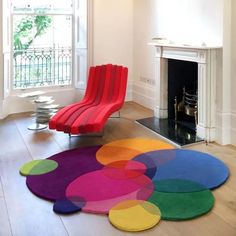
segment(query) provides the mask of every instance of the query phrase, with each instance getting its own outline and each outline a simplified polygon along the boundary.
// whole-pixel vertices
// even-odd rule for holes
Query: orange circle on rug
[[[153,227],[159,222],[161,218],[161,214],[159,208],[155,205],[149,202],[140,200],[127,200],[129,201],[124,201],[119,203],[112,208],[109,212],[109,219],[112,225],[113,225],[119,229],[126,231],[130,231],[134,232],[141,231],[152,228]]]
[[[173,149],[174,147],[170,144],[159,140],[153,139],[138,138],[135,138],[131,139],[124,139],[112,142],[109,143],[103,146],[97,151],[96,155],[97,161],[104,165],[110,164],[110,163],[123,160],[130,160],[137,156],[138,155],[148,152],[159,150],[169,149]]]

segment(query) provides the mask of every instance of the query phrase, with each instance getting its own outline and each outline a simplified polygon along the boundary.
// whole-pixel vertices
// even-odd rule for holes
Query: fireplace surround
[[[223,48],[214,46],[209,47],[205,46],[194,46],[170,44],[166,43],[160,43],[154,41],[148,44],[155,47],[155,76],[157,96],[156,95],[155,101],[154,114],[156,118],[163,119],[168,118],[168,59],[172,59],[198,63],[197,64],[198,74],[197,84],[198,90],[198,107],[197,118],[198,122],[196,130],[199,137],[209,142],[211,141],[215,141],[216,135],[216,83],[218,75],[217,69],[219,61],[218,58]]]

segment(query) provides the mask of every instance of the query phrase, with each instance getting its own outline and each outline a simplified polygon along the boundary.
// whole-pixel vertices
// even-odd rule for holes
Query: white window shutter
[[[85,89],[87,81],[88,59],[88,1],[86,0],[75,0],[74,2],[75,4],[74,11],[74,73],[73,73],[75,81],[75,87],[79,89]]]
[[[3,52],[4,68],[3,66],[4,72],[4,99],[9,96],[11,87],[11,71],[10,67],[11,59],[11,10],[10,12],[11,5],[11,1],[9,0],[2,0],[3,8],[2,6],[3,16]]]

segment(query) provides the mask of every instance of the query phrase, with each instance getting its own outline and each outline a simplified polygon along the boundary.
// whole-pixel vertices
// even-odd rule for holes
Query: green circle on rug
[[[140,200],[127,200],[122,202],[121,202],[114,206],[109,212],[109,219],[112,225],[119,229],[126,231],[136,232],[141,231],[152,228],[153,227],[159,222],[161,218],[161,214],[160,211],[156,205],[146,201]]]
[[[154,191],[153,195],[147,200],[150,202],[158,206],[161,212],[162,219],[167,220],[185,220],[192,219],[205,214],[209,212],[212,208],[214,204],[214,197],[210,190],[204,190],[204,191],[185,193],[170,193]]]
[[[25,176],[32,175],[39,175],[43,174],[48,173],[54,170],[58,167],[58,163],[57,162],[52,160],[47,160],[47,159],[45,160],[35,160],[28,163],[21,167],[20,172],[21,174]]]

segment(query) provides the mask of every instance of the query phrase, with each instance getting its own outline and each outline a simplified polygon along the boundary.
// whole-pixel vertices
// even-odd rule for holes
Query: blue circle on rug
[[[82,207],[85,205],[85,201],[81,198],[77,198],[77,199],[64,199],[58,200],[54,203],[53,207],[53,211],[60,214],[70,214],[75,213],[81,211]],[[71,201],[73,200],[73,202]]]
[[[154,181],[170,179],[176,179],[187,180],[195,182],[210,189],[213,189],[223,184],[227,179],[229,175],[229,170],[227,166],[221,161],[214,157],[208,154],[196,151],[176,149],[166,150],[155,151],[147,153],[138,156],[133,160],[139,161],[145,164],[148,168],[153,169],[155,166],[157,170],[152,177],[153,182]]]

